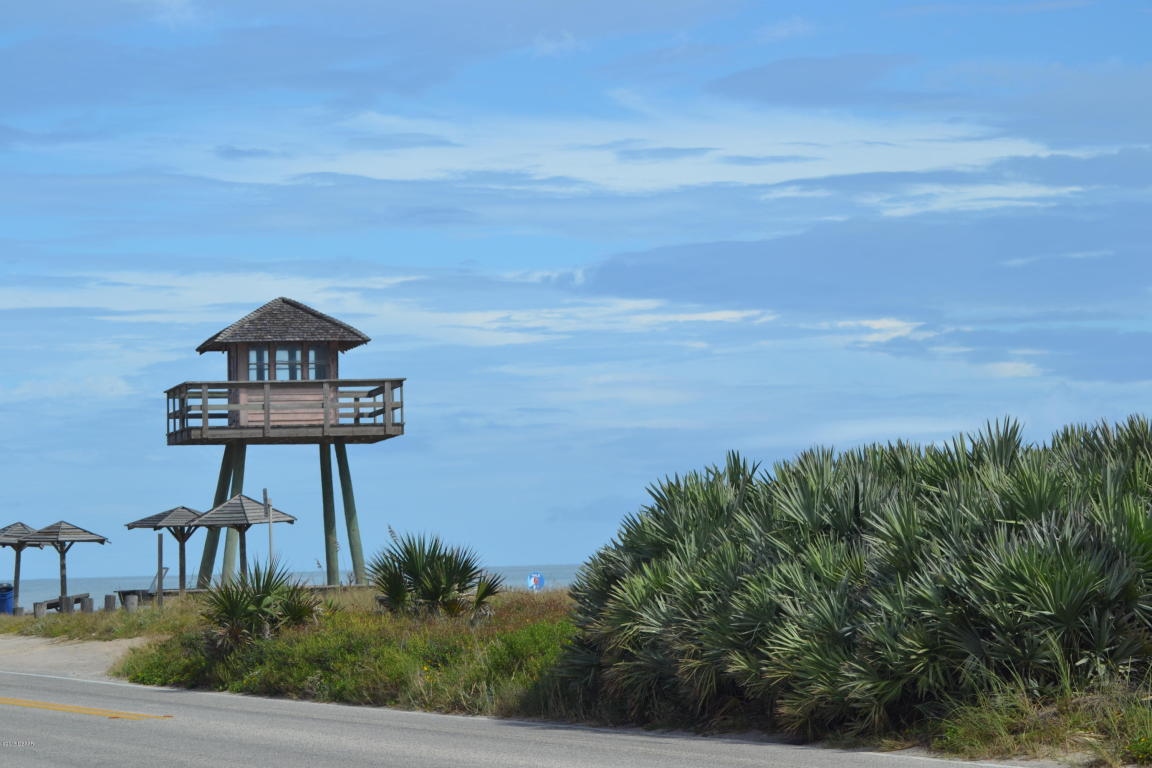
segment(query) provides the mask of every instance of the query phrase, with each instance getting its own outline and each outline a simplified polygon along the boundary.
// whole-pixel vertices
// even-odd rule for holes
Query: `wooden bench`
[[[61,611],[61,602],[70,603],[73,609],[82,604],[82,601],[90,597],[89,593],[78,594],[60,597],[49,600],[34,603],[34,611],[36,615],[41,615],[48,610],[54,610]]]

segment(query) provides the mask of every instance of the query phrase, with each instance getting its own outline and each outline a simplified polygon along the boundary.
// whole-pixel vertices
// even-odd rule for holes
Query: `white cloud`
[[[854,331],[848,335],[838,334],[834,337],[837,341],[855,343],[883,343],[899,338],[906,338],[918,340],[933,337],[936,333],[919,330],[925,323],[901,320],[896,318],[878,318],[872,319],[834,321],[818,324],[814,327],[825,329]],[[866,331],[862,333],[854,332],[861,330]]]
[[[1086,260],[1106,258],[1114,253],[1109,250],[1091,250],[1089,251],[1080,251],[1061,254],[1024,257],[1010,259],[1001,262],[1001,266],[1012,267],[1021,267],[1040,262],[1056,260]]]
[[[995,377],[1000,378],[1028,378],[1040,376],[1044,373],[1039,367],[1032,363],[1020,361],[1004,361],[984,364],[980,367]]]
[[[1004,183],[1000,184],[917,184],[895,193],[886,193],[862,196],[858,199],[862,202],[880,208],[883,215],[895,217],[908,216],[923,213],[947,211],[971,211],[1019,207],[1038,207],[1054,204],[1060,199],[1083,191],[1081,187],[1071,186],[1058,187],[1027,183]]]
[[[757,40],[768,43],[773,43],[788,39],[811,34],[815,28],[811,23],[798,16],[794,16],[763,26],[756,31]]]
[[[580,50],[584,47],[582,42],[569,32],[566,31],[556,35],[538,35],[532,42],[532,52],[539,57],[556,57],[566,55]]]
[[[493,187],[522,186],[509,172],[530,179],[536,192],[577,197],[594,192],[637,193],[711,184],[785,185],[790,182],[864,173],[907,173],[982,167],[1005,157],[1046,155],[1047,148],[1030,141],[989,133],[983,126],[925,119],[892,120],[854,116],[764,110],[707,100],[688,105],[664,103],[644,93],[628,90],[610,94],[629,113],[616,118],[558,118],[492,114],[471,115],[468,121],[445,117],[411,117],[365,111],[338,121],[317,141],[313,126],[323,116],[310,113],[279,121],[284,126],[270,131],[266,122],[257,129],[217,122],[186,126],[198,136],[193,146],[175,137],[141,139],[138,160],[144,164],[161,162],[189,174],[228,181],[278,184],[315,174],[333,173],[395,181],[438,181],[498,174],[467,183]],[[1030,199],[1054,194],[1045,187],[1022,185],[966,189],[963,193],[950,193],[950,186],[922,187],[872,201],[897,215],[935,206],[990,205],[990,198]],[[606,148],[627,140],[641,147],[709,147],[715,151],[670,162],[628,163]],[[446,144],[378,150],[348,143],[365,132],[438,136]],[[236,164],[203,149],[225,143],[292,148],[283,157],[270,156]],[[728,157],[795,156],[798,136],[805,137],[805,162],[734,164]],[[812,196],[826,193],[783,187],[767,196]],[[808,157],[812,145],[820,145],[819,157]],[[548,181],[549,189],[539,189],[539,181]]]

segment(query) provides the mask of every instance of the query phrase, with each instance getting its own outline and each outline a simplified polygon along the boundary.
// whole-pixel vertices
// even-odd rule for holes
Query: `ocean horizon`
[[[527,589],[532,574],[537,573],[543,575],[543,589],[563,589],[571,585],[580,564],[547,564],[522,566],[495,566],[485,569],[503,577],[505,589]],[[148,589],[155,580],[155,573],[144,575],[104,577],[68,577],[68,590],[72,595],[87,593],[93,598],[98,609],[103,606],[103,595],[114,594],[119,590]],[[48,600],[59,596],[59,578],[22,579],[20,586],[20,604],[30,613],[33,603]],[[310,584],[323,584],[325,580],[324,570],[292,572],[293,577]],[[170,568],[164,583],[165,589],[178,589],[178,575]],[[342,584],[351,581],[351,573],[342,573]],[[193,568],[187,578],[193,584],[196,578]],[[0,583],[11,583],[11,576],[0,577]]]

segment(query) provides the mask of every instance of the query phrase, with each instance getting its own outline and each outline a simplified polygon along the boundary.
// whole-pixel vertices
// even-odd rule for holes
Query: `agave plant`
[[[392,541],[389,547],[375,555],[368,565],[369,580],[380,594],[379,602],[384,609],[396,613],[481,617],[490,609],[489,600],[501,591],[502,577],[484,571],[475,552],[465,547],[448,547],[438,536],[412,535],[399,536],[389,528]]]

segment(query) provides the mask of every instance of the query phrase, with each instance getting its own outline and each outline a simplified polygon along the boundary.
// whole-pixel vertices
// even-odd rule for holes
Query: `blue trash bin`
[[[14,613],[14,589],[12,584],[5,583],[0,585],[0,614],[8,614],[10,615]]]

